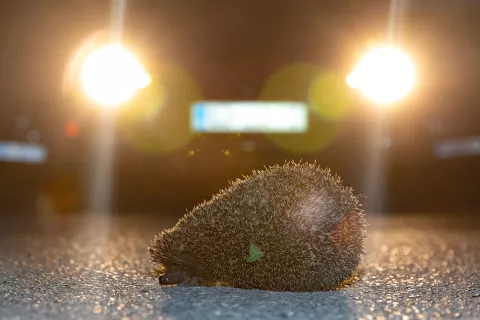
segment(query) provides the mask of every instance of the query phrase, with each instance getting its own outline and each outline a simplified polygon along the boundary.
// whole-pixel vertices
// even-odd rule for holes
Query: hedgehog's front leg
[[[188,286],[205,286],[204,281],[202,278],[195,276],[189,277],[191,276],[187,275],[188,277],[189,278],[184,281],[179,285]]]
[[[189,273],[174,266],[174,267],[166,267],[166,273],[159,277],[159,283],[162,285],[169,285],[190,286],[203,286],[203,279],[195,276],[191,276]]]
[[[159,277],[159,283],[162,285],[174,285],[179,283],[182,282],[182,276],[181,272],[177,272],[173,273],[168,272],[163,275]]]

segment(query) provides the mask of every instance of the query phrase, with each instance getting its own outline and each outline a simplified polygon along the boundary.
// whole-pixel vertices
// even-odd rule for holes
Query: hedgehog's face
[[[153,262],[159,264],[159,273],[162,274],[159,278],[160,285],[201,285],[203,282],[196,274],[192,258],[181,244],[182,242],[177,240],[175,232],[170,232],[163,232],[158,236],[156,238],[149,249],[151,256]]]

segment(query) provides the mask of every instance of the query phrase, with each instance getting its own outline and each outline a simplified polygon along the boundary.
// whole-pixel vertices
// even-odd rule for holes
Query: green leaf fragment
[[[264,252],[257,246],[252,243],[250,243],[249,252],[249,256],[247,260],[247,262],[251,263],[256,262],[256,261],[264,256]]]

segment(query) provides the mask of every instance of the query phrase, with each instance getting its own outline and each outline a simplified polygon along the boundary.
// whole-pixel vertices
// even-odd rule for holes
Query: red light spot
[[[73,138],[78,137],[79,133],[79,125],[73,122],[67,122],[65,125],[65,133],[67,137]]]

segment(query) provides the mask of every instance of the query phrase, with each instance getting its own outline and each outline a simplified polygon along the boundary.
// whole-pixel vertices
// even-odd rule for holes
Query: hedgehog
[[[364,244],[366,223],[364,210],[352,188],[344,186],[340,177],[327,168],[322,168],[313,163],[287,162],[283,165],[277,165],[254,171],[249,175],[231,182],[226,189],[221,190],[210,199],[198,205],[180,219],[173,228],[167,229],[156,235],[148,248],[152,262],[158,267],[160,285],[201,286],[227,286],[245,289],[257,289],[275,291],[319,291],[336,289],[354,277],[364,251]]]

